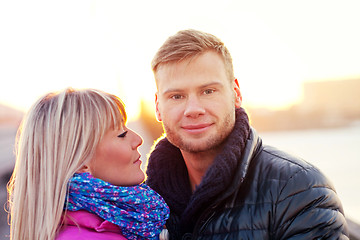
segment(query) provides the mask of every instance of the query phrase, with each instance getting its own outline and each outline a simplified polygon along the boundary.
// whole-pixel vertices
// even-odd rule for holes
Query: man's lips
[[[213,125],[210,123],[205,123],[203,124],[191,124],[182,126],[182,130],[183,129],[188,132],[191,133],[200,133],[205,131]]]

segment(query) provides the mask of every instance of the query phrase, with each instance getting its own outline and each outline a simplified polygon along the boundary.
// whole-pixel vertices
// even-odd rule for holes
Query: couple
[[[183,30],[167,39],[155,55],[152,65],[157,87],[156,100],[156,117],[162,122],[167,136],[157,142],[149,157],[147,169],[147,181],[141,169],[138,148],[142,143],[141,137],[126,127],[126,115],[123,103],[116,96],[96,90],[78,90],[68,89],[59,93],[50,93],[36,102],[26,116],[19,131],[16,166],[9,186],[9,198],[11,214],[11,239],[58,239],[291,239],[348,239],[348,231],[341,204],[332,185],[316,167],[270,146],[263,145],[261,139],[250,125],[246,111],[241,107],[242,99],[238,80],[234,77],[232,59],[228,50],[218,38],[210,34],[194,30]]]

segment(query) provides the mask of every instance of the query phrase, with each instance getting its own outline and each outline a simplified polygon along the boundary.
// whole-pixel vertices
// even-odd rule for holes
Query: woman
[[[140,167],[141,163],[138,147],[143,143],[141,137],[126,127],[126,113],[123,104],[119,98],[113,95],[93,89],[76,90],[70,88],[61,92],[48,94],[38,100],[27,113],[18,132],[16,148],[16,162],[13,174],[8,186],[11,223],[11,240],[33,240],[96,239],[157,239],[169,214],[169,210],[163,198],[143,183],[145,176]]]

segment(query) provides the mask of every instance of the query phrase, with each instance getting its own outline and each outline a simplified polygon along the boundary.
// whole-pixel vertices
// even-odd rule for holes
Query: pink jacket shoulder
[[[70,240],[74,239],[79,240],[94,240],[92,239],[101,240],[126,240],[126,238],[122,235],[118,226],[108,221],[104,220],[96,215],[86,211],[81,210],[81,211],[69,212],[68,210],[65,221],[61,228],[56,240]]]

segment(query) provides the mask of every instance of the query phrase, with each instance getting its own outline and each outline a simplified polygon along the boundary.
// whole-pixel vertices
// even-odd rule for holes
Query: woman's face
[[[141,137],[133,131],[123,126],[118,130],[108,130],[96,148],[95,153],[89,164],[86,166],[91,174],[95,177],[103,180],[117,186],[130,186],[139,184],[143,182],[145,178],[145,175],[140,166],[142,162],[140,159],[141,155],[138,151],[138,147],[142,144],[143,141]]]

